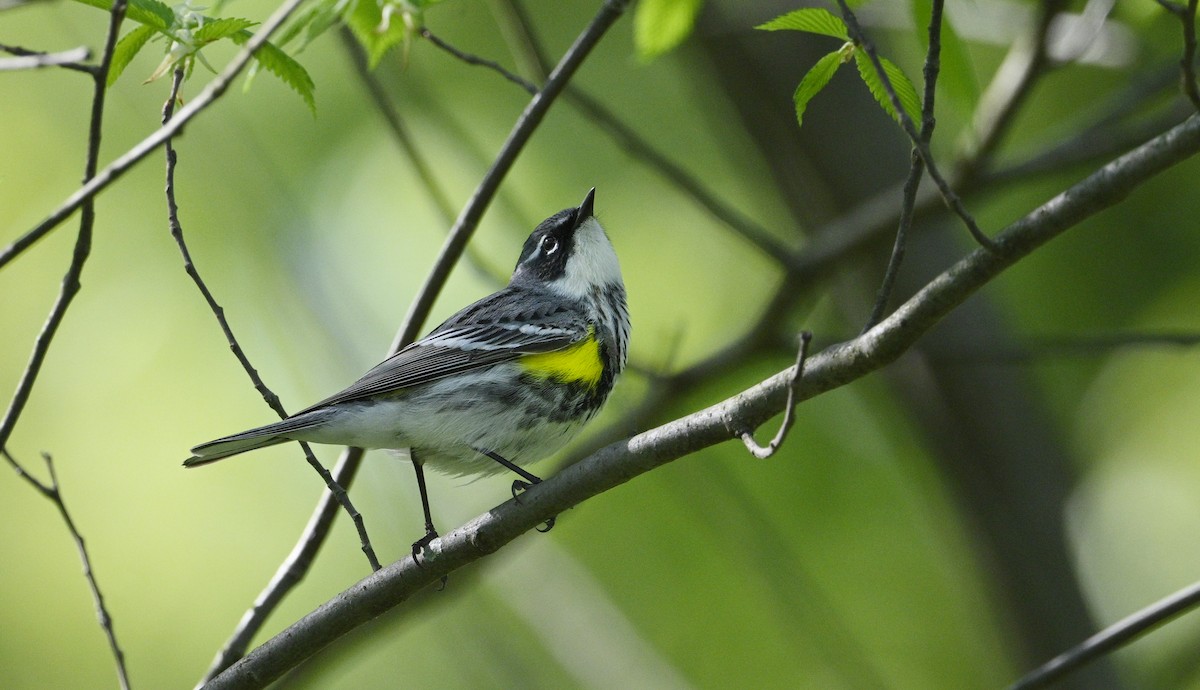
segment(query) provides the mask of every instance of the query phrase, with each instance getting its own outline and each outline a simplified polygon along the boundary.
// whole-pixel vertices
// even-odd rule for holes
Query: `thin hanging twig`
[[[794,423],[796,400],[796,390],[799,383],[802,379],[809,346],[812,336],[810,332],[805,331],[800,334],[799,338],[800,342],[793,374],[787,386],[787,397],[784,410],[784,417],[776,434],[766,447],[760,446],[755,440],[752,431],[743,431],[739,435],[747,449],[754,457],[761,459],[771,458],[781,446]]]

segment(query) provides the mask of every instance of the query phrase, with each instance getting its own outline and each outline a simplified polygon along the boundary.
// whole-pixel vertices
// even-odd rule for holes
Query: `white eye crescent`
[[[548,236],[543,237],[540,245],[543,252],[547,255],[553,255],[559,248],[559,243],[557,239],[552,236],[546,235]]]

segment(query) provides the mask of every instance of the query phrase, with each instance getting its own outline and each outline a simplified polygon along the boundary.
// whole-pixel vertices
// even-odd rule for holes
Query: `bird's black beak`
[[[595,189],[593,186],[589,191],[582,202],[577,209],[574,222],[576,228],[586,219],[593,216],[593,206]]]

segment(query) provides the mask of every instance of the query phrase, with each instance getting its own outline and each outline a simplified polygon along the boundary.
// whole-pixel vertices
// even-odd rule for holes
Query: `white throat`
[[[575,230],[573,240],[574,245],[563,276],[549,284],[550,288],[561,294],[578,299],[588,299],[596,289],[611,285],[624,286],[617,256],[601,225],[593,218],[588,218]]]

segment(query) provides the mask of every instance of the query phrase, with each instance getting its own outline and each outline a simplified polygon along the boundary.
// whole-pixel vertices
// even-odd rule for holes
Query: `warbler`
[[[374,449],[407,450],[414,467],[425,520],[425,536],[413,544],[413,555],[438,536],[431,517],[423,467],[455,475],[488,475],[508,469],[523,477],[513,483],[513,493],[541,480],[520,466],[545,458],[562,447],[600,410],[626,363],[631,326],[621,271],[613,246],[593,213],[594,187],[578,207],[565,209],[542,221],[526,240],[508,285],[459,311],[427,335],[381,362],[349,387],[281,421],[198,445],[183,465],[193,467],[290,440]]]

